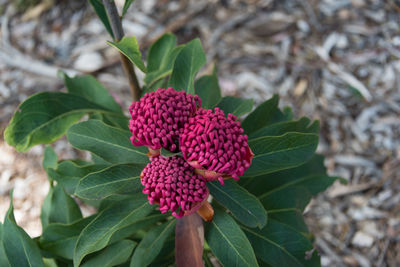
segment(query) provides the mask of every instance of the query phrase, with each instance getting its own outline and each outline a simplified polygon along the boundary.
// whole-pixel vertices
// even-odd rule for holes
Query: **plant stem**
[[[105,7],[107,15],[109,19],[114,36],[114,40],[119,41],[123,38],[124,32],[122,26],[121,19],[118,13],[114,0],[102,0]],[[141,93],[141,89],[139,85],[138,80],[134,68],[132,64],[126,56],[120,53],[120,58],[122,65],[124,71],[129,81],[130,89],[133,100],[136,101],[140,98]]]

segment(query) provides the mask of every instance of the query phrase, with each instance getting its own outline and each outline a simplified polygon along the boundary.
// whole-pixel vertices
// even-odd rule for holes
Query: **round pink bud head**
[[[129,109],[131,115],[131,119],[129,123],[129,128],[133,135],[131,138],[132,144],[136,146],[147,146],[152,156],[157,155],[160,148],[164,148],[172,152],[178,151],[179,136],[183,130],[184,125],[195,113],[201,104],[201,100],[197,95],[193,96],[183,91],[176,91],[171,87],[167,89],[159,89],[155,92],[147,93],[138,101],[132,103]]]
[[[198,210],[207,199],[209,194],[205,179],[200,175],[194,173],[194,169],[181,157],[176,156],[170,157],[164,157],[160,155],[155,157],[150,158],[151,162],[145,167],[141,175],[141,182],[144,187],[143,193],[148,195],[148,199],[151,205],[155,203],[160,205],[160,211],[164,213],[170,210],[175,218],[180,218],[184,216],[189,215]]]
[[[229,113],[226,118],[223,111],[215,107],[214,112],[211,110],[199,109],[195,117],[190,118],[184,129],[183,133],[180,138],[180,148],[184,157],[192,167],[196,168],[196,172],[204,176],[206,180],[219,180],[222,185],[224,184],[224,179],[232,177],[236,180],[248,169],[254,156],[248,144],[248,136],[244,135],[240,123],[234,115]]]

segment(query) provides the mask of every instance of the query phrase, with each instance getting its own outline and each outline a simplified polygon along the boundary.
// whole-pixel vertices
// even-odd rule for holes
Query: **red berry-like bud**
[[[216,107],[214,112],[211,110],[199,109],[195,116],[189,119],[180,137],[180,148],[184,157],[192,167],[196,168],[196,172],[200,174],[207,180],[219,180],[223,185],[226,178],[231,177],[237,180],[249,168],[252,159],[254,155],[248,145],[248,139],[247,135],[243,135],[243,130],[236,116],[229,114],[226,118],[223,111]]]
[[[131,139],[133,145],[138,146],[146,145],[149,148],[151,156],[159,154],[159,149],[162,147],[174,152],[178,150],[179,136],[182,133],[184,124],[193,116],[201,104],[201,100],[197,95],[193,96],[183,91],[176,91],[171,87],[167,89],[159,89],[155,92],[147,93],[138,101],[132,103],[129,109],[131,115],[131,119],[129,123],[129,128],[133,135]]]
[[[160,211],[164,213],[170,210],[177,219],[197,211],[207,199],[209,194],[205,179],[200,175],[194,173],[194,170],[183,158],[176,156],[166,158],[160,155],[155,157],[150,158],[151,162],[145,167],[141,175],[141,182],[144,187],[143,193],[148,195],[148,199],[151,205],[155,203],[160,205]]]

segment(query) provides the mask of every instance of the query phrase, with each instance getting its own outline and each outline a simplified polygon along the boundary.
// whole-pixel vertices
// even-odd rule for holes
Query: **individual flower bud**
[[[155,203],[160,205],[160,211],[164,213],[170,210],[173,216],[177,218],[192,214],[204,206],[211,207],[207,201],[209,194],[205,179],[200,175],[194,173],[194,169],[181,157],[177,156],[169,157],[164,157],[160,155],[155,157],[150,158],[151,162],[145,167],[141,175],[141,182],[144,187],[143,193],[148,195],[148,199],[151,205]]]
[[[196,168],[196,172],[202,175],[209,181],[218,179],[223,186],[224,180],[231,177],[237,180],[249,167],[254,156],[248,144],[248,139],[247,135],[243,135],[243,130],[236,116],[229,114],[226,118],[223,111],[215,107],[215,111],[202,109],[198,110],[196,116],[189,119],[188,123],[185,125],[183,133],[180,137],[180,148],[184,158],[192,167]]]
[[[176,91],[171,87],[167,89],[159,89],[155,92],[147,93],[139,101],[133,102],[129,108],[131,119],[129,123],[129,128],[133,135],[131,139],[132,144],[136,146],[147,146],[151,156],[159,155],[160,148],[165,148],[172,152],[178,151],[179,136],[183,130],[183,126],[187,122],[189,118],[193,116],[201,104],[201,100],[197,95],[193,96],[183,91]]]

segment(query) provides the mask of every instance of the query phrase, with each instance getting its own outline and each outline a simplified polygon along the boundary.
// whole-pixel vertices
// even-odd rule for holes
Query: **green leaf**
[[[221,186],[218,181],[210,182],[208,183],[208,187],[212,196],[232,213],[234,217],[238,219],[240,222],[250,227],[256,227],[263,228],[267,222],[267,214],[264,208],[260,202],[256,197],[240,186],[235,182],[231,180],[226,180],[224,186]]]
[[[249,145],[255,155],[253,158],[250,168],[245,172],[245,176],[256,176],[273,172],[298,166],[304,163],[311,158],[317,147],[318,141],[318,135],[305,133],[288,133],[281,136],[272,136],[260,137],[255,139],[249,140]]]
[[[170,33],[167,33],[162,36],[155,42],[151,45],[147,58],[148,68],[148,74],[163,68],[161,66],[169,63],[166,60],[167,57],[171,50],[173,50],[176,44],[176,36]],[[173,66],[172,64],[171,67]]]
[[[106,29],[112,38],[114,39],[114,35],[112,30],[111,25],[108,18],[105,8],[101,0],[89,0],[89,1],[97,15],[100,19],[104,25]]]
[[[123,5],[122,16],[120,17],[124,17],[124,16],[128,10],[130,6],[133,2],[135,0],[125,0],[124,7]]]
[[[148,163],[147,151],[147,147],[134,147],[130,141],[131,133],[128,131],[106,125],[100,121],[94,120],[89,120],[77,124],[73,126],[68,130],[67,135],[68,141],[76,148],[83,150],[87,150],[93,153],[107,161],[115,164],[135,162],[136,163]]]
[[[234,220],[224,211],[218,208],[215,211],[214,217],[212,221],[206,224],[205,235],[207,242],[213,253],[224,266],[246,266],[253,267],[258,265],[253,249],[248,239]]]
[[[311,125],[309,118],[303,117],[296,121],[288,121],[276,123],[266,126],[256,131],[249,135],[249,139],[253,139],[258,137],[269,136],[277,136],[282,135],[288,132],[293,132],[310,133],[319,134],[319,121],[314,121]]]
[[[36,244],[22,228],[17,225],[14,216],[13,211],[12,192],[11,197],[10,206],[5,218],[4,221],[2,237],[2,241],[4,248],[5,254],[8,259],[11,266],[31,266],[44,267],[40,251]]]
[[[221,92],[216,74],[212,74],[214,75],[209,75],[203,76],[196,81],[195,84],[195,93],[199,96],[202,101],[202,107],[206,109],[210,109],[213,108],[220,102],[221,98]]]
[[[98,164],[80,165],[74,161],[62,161],[58,166],[56,170],[54,169],[49,169],[48,172],[51,178],[55,180],[59,184],[63,187],[68,194],[73,194],[78,183],[80,179],[90,173],[99,171],[108,167],[109,165],[102,164]]]
[[[89,174],[80,180],[76,188],[75,193],[78,197],[88,199],[102,199],[112,195],[121,194],[131,194],[141,192],[142,190],[140,175],[146,165],[143,164],[121,164],[117,165],[114,165],[101,171]]]
[[[137,267],[146,266],[152,262],[157,256],[160,252],[162,248],[164,243],[167,239],[174,231],[176,220],[174,219],[161,225],[149,230],[138,246],[135,250],[131,260],[130,267]]]
[[[146,67],[141,57],[142,57],[141,52],[140,52],[138,43],[135,36],[129,37],[124,36],[121,40],[117,42],[113,42],[109,41],[107,43],[117,49],[123,54],[134,64],[142,71],[145,73],[147,72]]]
[[[256,108],[253,112],[248,115],[242,123],[242,126],[246,134],[250,134],[267,125],[276,122],[280,121],[284,115],[278,108],[279,99],[279,95],[274,95],[272,98],[266,101]]]
[[[97,217],[84,228],[79,237],[74,252],[74,266],[79,266],[84,257],[89,254],[100,250],[107,246],[114,235],[118,233],[118,231],[127,227],[144,217],[151,212],[152,208],[148,203],[146,196],[141,193],[137,198],[127,201],[125,201],[123,205],[119,204],[119,203],[106,209],[99,213]]]
[[[290,225],[286,224],[290,216],[282,222],[274,218],[275,213],[271,213],[269,219],[267,226],[262,229],[252,229],[242,226],[243,230],[249,239],[258,258],[270,265],[279,267],[282,266],[320,266],[319,257],[315,255],[310,259],[306,259],[306,252],[312,250],[313,246],[306,236],[299,232]],[[283,213],[287,213],[287,211],[283,211]]]
[[[161,148],[160,150],[160,154],[165,157],[181,156],[182,156],[182,152],[181,151],[177,152],[171,152],[168,150],[164,148]]]
[[[180,52],[176,58],[170,80],[168,85],[179,91],[185,91],[190,94],[194,95],[194,80],[197,73],[206,62],[206,57],[201,44],[200,40],[197,38],[186,44],[186,45]]]
[[[53,223],[48,225],[44,230],[42,235],[39,240],[39,244],[42,250],[44,250],[60,257],[72,260],[73,258],[73,254],[77,239],[82,230],[94,219],[96,215],[91,215],[93,216],[83,218],[70,224]]]
[[[65,85],[69,93],[82,97],[92,102],[110,110],[118,113],[122,113],[122,110],[120,106],[115,100],[113,96],[91,75],[87,75],[77,76],[72,78],[68,76],[64,73],[62,73],[64,80]]]
[[[254,101],[251,99],[244,99],[228,96],[227,97],[223,97],[219,103],[218,102],[217,107],[222,108],[220,109],[224,110],[225,114],[231,113],[236,116],[239,117],[251,111],[253,106]]]
[[[46,170],[49,168],[51,168],[56,169],[58,164],[58,157],[57,155],[51,146],[47,145],[44,152],[44,156],[42,164],[44,169]]]
[[[144,80],[148,87],[152,88],[154,87],[156,82],[158,82],[163,78],[164,78],[172,73],[173,67],[176,59],[178,55],[185,46],[186,45],[182,45],[175,47],[170,50],[164,54],[162,54],[163,57],[159,59],[157,58],[153,60],[161,60],[157,66],[157,68],[152,71],[148,70],[148,72]],[[165,49],[167,48],[162,48]]]
[[[327,176],[325,168],[323,164],[323,157],[319,155],[314,155],[308,162],[298,167],[261,176],[255,177],[247,182],[244,186],[245,188],[257,196],[267,210],[290,208],[296,208],[303,211],[312,197],[320,192],[324,191],[328,187],[338,178]]]
[[[53,193],[54,191],[52,186],[50,186],[49,191],[43,202],[42,206],[41,207],[41,212],[40,216],[42,227],[42,231],[49,223],[50,219],[50,215]]]
[[[105,267],[110,267],[118,265],[123,263],[128,260],[133,250],[137,243],[133,241],[129,240],[122,240],[117,242],[94,254],[83,264],[80,266],[85,267],[96,267],[100,266]]]
[[[6,255],[6,254],[2,240],[3,230],[3,226],[1,222],[0,223],[0,266],[5,267],[11,267],[11,265]]]
[[[21,104],[9,124],[4,133],[4,137],[8,144],[14,146],[20,152],[25,152],[35,145],[40,144],[47,144],[53,142],[65,134],[66,130],[73,124],[77,122],[83,115],[89,112],[104,112],[112,115],[113,113],[98,105],[88,101],[81,97],[65,93],[57,92],[41,92],[30,97]]]
[[[73,198],[72,198],[66,193],[61,185],[56,185],[52,194],[51,201],[51,205],[49,217],[49,223],[55,222],[62,223],[66,224],[71,223],[82,218],[82,214],[79,207]]]

